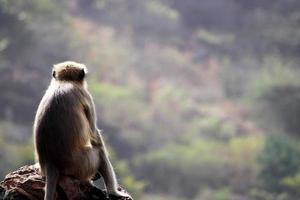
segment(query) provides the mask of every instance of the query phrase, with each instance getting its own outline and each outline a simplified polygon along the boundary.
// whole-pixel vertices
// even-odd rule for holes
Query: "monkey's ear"
[[[85,76],[85,70],[83,69],[81,69],[79,73],[79,79],[82,80]]]
[[[56,73],[55,70],[53,70],[52,73],[53,78],[57,78],[55,77]]]

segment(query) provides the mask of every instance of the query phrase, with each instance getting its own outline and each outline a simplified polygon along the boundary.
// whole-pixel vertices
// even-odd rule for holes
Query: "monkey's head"
[[[54,65],[52,72],[52,75],[55,80],[62,81],[69,81],[82,82],[84,79],[87,73],[87,70],[85,65],[71,61],[68,61],[60,63]]]

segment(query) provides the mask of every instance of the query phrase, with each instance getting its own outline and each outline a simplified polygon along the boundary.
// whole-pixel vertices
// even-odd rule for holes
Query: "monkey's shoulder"
[[[49,87],[44,97],[44,100],[46,104],[56,105],[69,106],[73,106],[81,104],[83,98],[84,100],[87,95],[85,91],[84,91],[82,87],[75,85],[77,84],[67,83],[62,83],[58,84],[54,84]]]
[[[86,90],[80,85],[73,83],[68,82],[66,83],[61,83],[56,86],[55,90],[55,94],[58,96],[76,96],[86,96],[87,94]]]

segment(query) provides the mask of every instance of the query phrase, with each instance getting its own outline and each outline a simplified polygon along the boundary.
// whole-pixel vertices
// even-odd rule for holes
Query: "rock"
[[[32,165],[28,166],[24,166],[15,171],[8,174],[5,178],[0,184],[0,200],[43,200],[44,196],[45,178],[40,174],[38,165]],[[106,192],[100,189],[89,183],[83,182],[71,177],[67,176],[61,176],[56,191],[56,199],[59,200],[95,200],[134,200],[129,197],[107,197]],[[120,187],[119,189],[127,193],[125,190]]]

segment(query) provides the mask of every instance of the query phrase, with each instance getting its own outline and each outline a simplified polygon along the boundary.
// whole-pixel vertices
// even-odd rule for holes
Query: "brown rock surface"
[[[39,171],[38,165],[31,165],[29,166],[24,166],[15,171],[8,174],[5,178],[0,184],[0,200],[4,199],[5,200],[42,200],[44,196],[45,177],[42,177]],[[89,183],[85,183],[68,176],[60,177],[59,184],[57,185],[57,189],[56,200],[68,200],[66,199],[74,200],[91,200],[95,199],[100,200],[133,200],[132,198],[128,198],[112,197],[108,198],[104,190],[102,190]],[[121,187],[120,190],[124,190]]]

